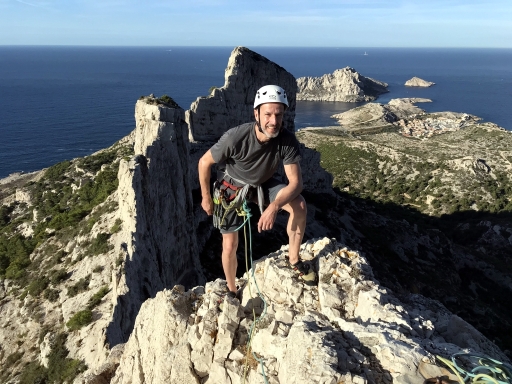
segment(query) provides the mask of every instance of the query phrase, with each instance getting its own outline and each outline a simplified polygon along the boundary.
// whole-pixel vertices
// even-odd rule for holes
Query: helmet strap
[[[260,133],[264,133],[261,127],[260,118],[260,106],[257,107],[258,113],[258,121],[257,119],[256,123],[258,127],[258,129]]]

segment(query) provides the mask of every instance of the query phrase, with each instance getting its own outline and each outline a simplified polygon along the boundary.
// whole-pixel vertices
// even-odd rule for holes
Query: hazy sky
[[[512,47],[512,0],[277,0],[273,1],[263,0],[66,0],[0,0],[0,45],[111,45],[172,46],[313,46],[358,47]]]

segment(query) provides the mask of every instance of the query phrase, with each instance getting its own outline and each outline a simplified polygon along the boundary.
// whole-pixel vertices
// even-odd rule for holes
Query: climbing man
[[[208,215],[214,215],[214,226],[220,229],[222,236],[222,262],[230,297],[234,298],[237,290],[235,283],[237,264],[238,230],[243,226],[244,218],[238,215],[242,199],[257,200],[262,213],[257,225],[258,232],[267,231],[273,228],[278,211],[284,210],[289,213],[287,232],[289,239],[289,265],[306,284],[311,285],[316,284],[316,275],[312,268],[302,262],[298,256],[305,229],[307,208],[304,198],[300,194],[303,187],[300,163],[300,146],[294,134],[283,128],[283,116],[288,104],[286,92],[280,87],[275,85],[266,85],[257,91],[254,103],[254,116],[256,121],[243,124],[228,130],[200,159],[198,168],[202,197],[202,207]],[[214,184],[213,199],[210,189],[211,166],[216,163],[225,164],[225,169]],[[273,176],[282,160],[289,184],[283,184]]]

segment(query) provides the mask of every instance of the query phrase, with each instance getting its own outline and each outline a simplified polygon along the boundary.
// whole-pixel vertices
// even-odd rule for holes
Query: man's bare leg
[[[235,282],[237,266],[237,262],[236,253],[238,245],[238,232],[223,234],[223,240],[222,263],[229,291],[236,292],[236,286]]]
[[[281,208],[290,213],[287,226],[287,231],[289,238],[289,260],[291,264],[296,264],[299,260],[300,245],[301,245],[305,230],[306,223],[307,207],[304,199],[300,194],[296,198]]]

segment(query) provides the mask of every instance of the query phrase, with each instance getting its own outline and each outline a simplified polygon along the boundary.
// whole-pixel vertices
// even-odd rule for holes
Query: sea
[[[0,179],[14,172],[30,172],[50,166],[58,162],[84,156],[111,145],[134,129],[134,104],[141,95],[170,95],[183,109],[189,109],[191,103],[198,97],[208,95],[210,87],[224,85],[224,73],[232,47],[114,47],[55,46],[0,46]],[[349,65],[362,75],[388,83],[390,92],[379,97],[377,102],[385,103],[396,97],[418,97],[432,99],[432,103],[418,104],[427,111],[450,111],[470,113],[512,131],[512,49],[402,48],[344,48],[248,47],[283,67],[296,77],[321,76]],[[331,116],[362,104],[333,102],[297,102],[295,129],[311,126],[326,126],[336,124]],[[435,82],[435,86],[428,88],[407,88],[403,83],[414,76]]]

